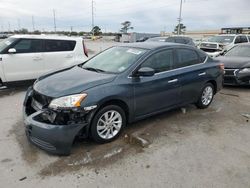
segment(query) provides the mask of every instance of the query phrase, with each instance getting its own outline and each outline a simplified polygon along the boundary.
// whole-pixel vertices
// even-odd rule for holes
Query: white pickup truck
[[[208,40],[200,43],[198,47],[199,48],[205,52],[210,56],[212,57],[216,57],[222,54],[234,46],[235,44],[244,43],[250,42],[250,37],[246,35],[240,34],[220,34],[222,35],[218,35],[208,38]]]
[[[46,73],[54,70],[74,65],[79,64],[87,60],[88,57],[87,50],[81,37],[69,37],[38,35],[14,35],[0,42],[0,85],[6,85],[13,82],[29,80],[33,80]]]

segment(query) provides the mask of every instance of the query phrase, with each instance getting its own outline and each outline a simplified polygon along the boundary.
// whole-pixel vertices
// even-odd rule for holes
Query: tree
[[[21,34],[28,34],[29,33],[28,30],[29,29],[23,28],[18,32]]]
[[[135,28],[131,27],[131,22],[130,21],[126,21],[122,23],[121,22],[122,28],[119,30],[123,33],[127,33],[129,29],[133,29]]]
[[[101,29],[99,26],[94,26],[92,30],[91,29],[91,34],[92,32],[94,36],[100,36],[98,35],[102,34]]]
[[[185,34],[186,30],[186,26],[183,25],[185,24],[180,23],[180,34]],[[175,27],[174,32],[172,33],[177,34],[178,34],[179,24],[176,26]]]

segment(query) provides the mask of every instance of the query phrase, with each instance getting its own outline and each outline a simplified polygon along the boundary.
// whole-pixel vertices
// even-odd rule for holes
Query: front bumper
[[[42,120],[42,116],[46,113],[46,110],[39,110],[33,113],[26,109],[30,108],[30,100],[32,97],[32,92],[30,88],[27,92],[26,97],[24,102],[23,113],[25,128],[26,135],[29,141],[40,148],[48,152],[53,154],[64,155],[69,155],[71,150],[72,145],[75,138],[79,133],[83,129],[88,126],[87,120],[86,122],[66,124],[54,124]]]
[[[225,69],[224,81],[224,85],[250,85],[250,74],[248,73],[239,73],[239,69]]]

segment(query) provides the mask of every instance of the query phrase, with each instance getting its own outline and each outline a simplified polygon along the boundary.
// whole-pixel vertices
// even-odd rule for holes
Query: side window
[[[177,56],[177,60],[174,65],[174,68],[179,68],[192,65],[200,63],[200,59],[198,55],[194,50],[186,49],[178,49],[176,50]]]
[[[185,44],[186,44],[186,43],[185,39],[177,38],[175,40],[176,43]]]
[[[166,42],[173,42],[174,44],[175,40],[173,37],[170,37],[166,39]]]
[[[198,62],[202,63],[206,60],[207,56],[207,54],[205,52],[201,51],[197,51],[200,58],[199,57],[200,61]]]
[[[248,40],[250,43],[250,36],[248,36]]]
[[[50,52],[67,51],[73,51],[75,47],[76,43],[76,41],[59,40],[45,40],[45,50],[46,52]]]
[[[237,36],[234,43],[237,44],[237,43],[241,43],[241,41],[240,36]]]
[[[241,36],[241,43],[249,42],[248,41],[246,36]]]
[[[32,53],[41,52],[43,51],[43,47],[42,40],[36,39],[22,39],[12,47],[16,49],[16,53]]]
[[[157,73],[169,70],[171,69],[173,62],[173,50],[163,50],[165,51],[158,52],[149,57],[141,66],[142,67],[149,67],[155,70],[156,74]]]

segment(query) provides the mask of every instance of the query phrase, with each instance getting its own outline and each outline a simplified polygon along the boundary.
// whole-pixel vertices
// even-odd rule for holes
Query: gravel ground
[[[250,114],[250,88],[243,88],[229,87],[225,88],[217,94],[212,104],[208,109],[200,110],[191,105],[187,106],[183,109],[176,109],[138,122],[128,126],[121,137],[112,143],[101,145],[96,144],[89,140],[78,141],[74,144],[72,154],[66,157],[52,156],[28,143],[24,133],[24,125],[22,119],[22,104],[27,86],[18,88],[4,89],[0,90],[0,177],[1,187],[144,187],[183,187],[187,188],[196,187],[240,188],[250,187],[250,124],[248,114]],[[115,43],[95,45],[99,42],[87,42],[87,46],[95,52]],[[149,144],[144,145],[136,141],[136,138],[142,139]]]

